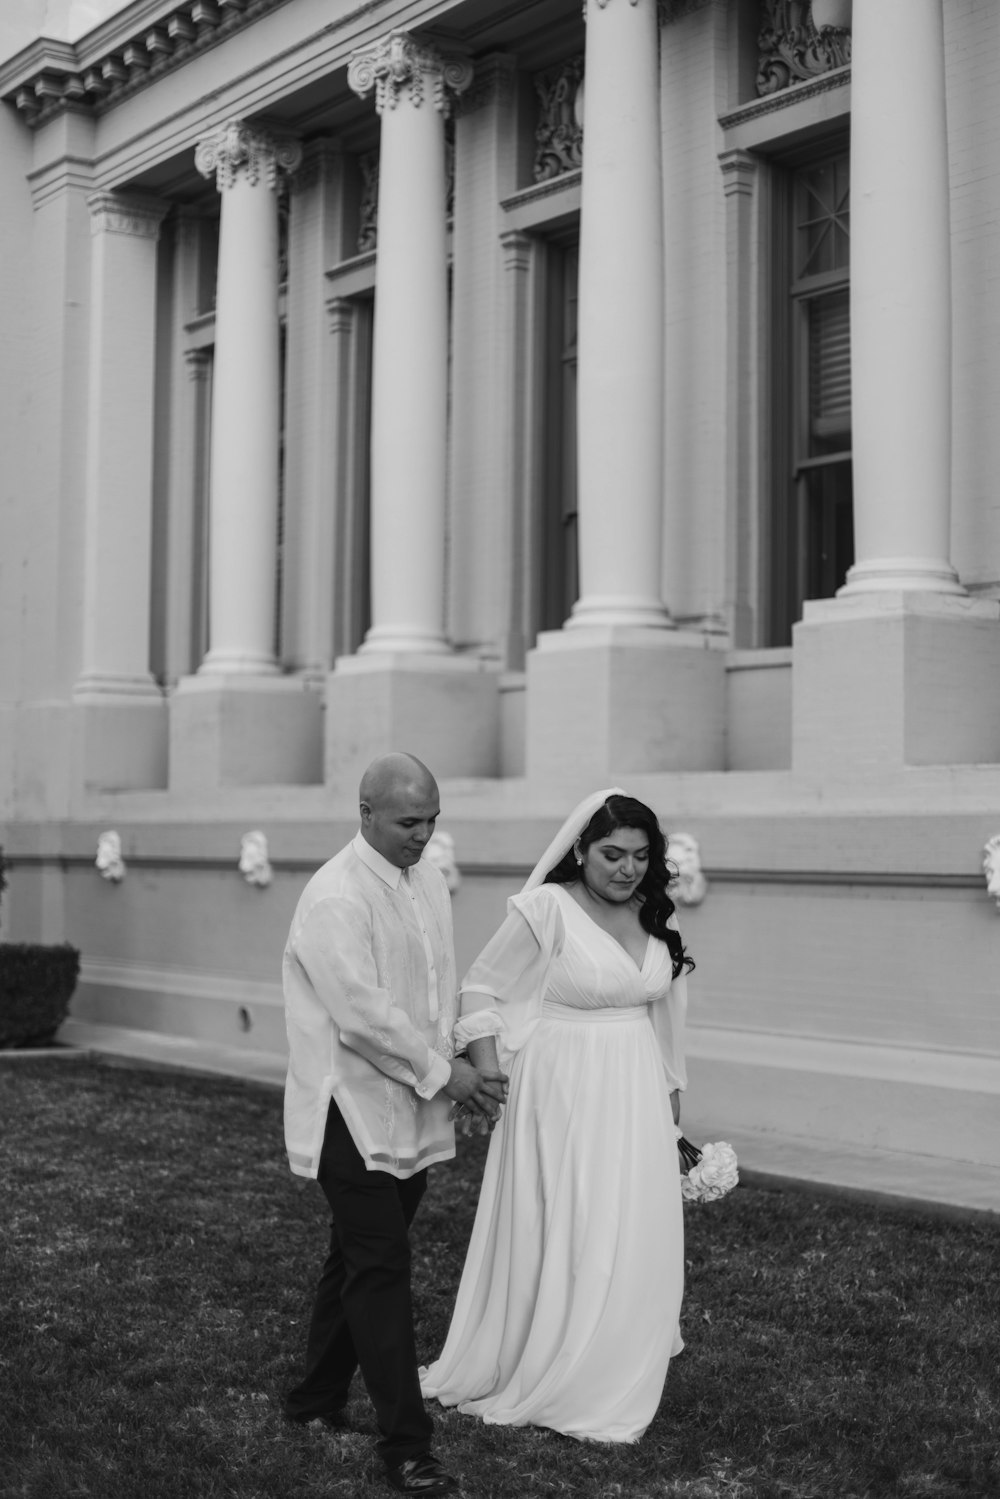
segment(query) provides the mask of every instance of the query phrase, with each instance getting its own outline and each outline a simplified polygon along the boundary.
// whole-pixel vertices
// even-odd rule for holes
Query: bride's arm
[[[480,1071],[499,1071],[499,1064],[495,1034],[490,1034],[474,1040],[470,1041],[467,1049],[470,1062]]]

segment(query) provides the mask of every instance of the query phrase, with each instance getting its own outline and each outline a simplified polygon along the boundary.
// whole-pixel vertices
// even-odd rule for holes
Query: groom
[[[305,1379],[287,1396],[285,1414],[294,1421],[342,1425],[352,1376],[359,1365],[376,1413],[386,1480],[403,1495],[440,1495],[458,1487],[431,1454],[432,1422],[424,1408],[418,1379],[411,1298],[408,1230],[426,1186],[427,1166],[455,1155],[452,1104],[493,1121],[505,1096],[506,1078],[451,1055],[456,996],[450,901],[443,875],[421,857],[439,814],[439,793],[429,769],[411,755],[390,753],[369,765],[360,786],[361,829],[355,838],[311,878],[297,905],[284,955],[283,976],[289,1051],[285,1098],[285,1137],[292,1172],[317,1179],[333,1214],[330,1249],[318,1286],[307,1342]]]

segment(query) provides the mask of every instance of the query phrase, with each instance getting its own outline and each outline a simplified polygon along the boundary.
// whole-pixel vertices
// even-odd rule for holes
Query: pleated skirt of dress
[[[577,1438],[613,1442],[637,1441],[656,1413],[671,1356],[680,1350],[679,1319],[683,1288],[683,1225],[678,1160],[666,1080],[646,1008],[588,1011],[547,1004],[535,1031],[512,1065],[508,1105],[491,1141],[477,1214],[449,1333],[439,1360],[420,1373],[424,1394],[491,1423],[547,1427]]]

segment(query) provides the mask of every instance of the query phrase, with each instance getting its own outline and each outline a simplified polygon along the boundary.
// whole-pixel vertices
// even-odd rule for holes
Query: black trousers
[[[286,1415],[299,1420],[333,1412],[346,1403],[353,1373],[359,1367],[375,1409],[379,1432],[378,1453],[391,1466],[430,1450],[433,1424],[424,1407],[418,1379],[411,1294],[409,1228],[426,1187],[426,1170],[404,1180],[379,1170],[368,1171],[336,1104],[331,1100],[317,1178],[330,1206],[332,1217],[330,1247],[317,1290],[307,1341],[305,1379],[286,1397]]]

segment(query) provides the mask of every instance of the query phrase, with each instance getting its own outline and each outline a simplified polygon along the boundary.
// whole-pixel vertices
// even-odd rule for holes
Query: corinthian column
[[[581,594],[563,630],[543,633],[528,658],[526,762],[529,777],[574,778],[583,784],[631,772],[722,768],[724,753],[724,678],[722,652],[705,648],[705,638],[675,630],[662,599],[664,368],[664,249],[658,17],[657,0],[589,0],[586,13],[585,89],[580,242],[578,397],[578,503]]]
[[[278,221],[276,195],[280,172],[294,171],[301,157],[301,145],[290,137],[233,120],[198,144],[194,162],[203,176],[215,178],[221,199],[210,475],[210,599],[209,650],[200,670],[208,674],[274,674],[278,669],[274,655],[280,398],[278,298]]]
[[[446,775],[495,775],[499,748],[497,675],[478,660],[454,654],[445,637],[445,510],[447,463],[448,353],[445,142],[444,125],[452,94],[468,87],[473,69],[466,59],[445,54],[404,32],[395,32],[351,56],[347,81],[361,97],[373,92],[381,122],[373,357],[371,471],[371,563],[372,623],[358,655],[339,658],[327,686],[326,780],[351,788],[371,756],[404,745]]]
[[[450,109],[450,94],[467,88],[474,72],[466,59],[444,55],[404,33],[395,33],[351,57],[348,84],[363,97],[373,91],[381,123],[373,361],[371,503],[372,547],[372,624],[361,651],[444,653],[444,533],[447,462],[448,329],[444,121]]]
[[[587,10],[585,69],[585,126],[580,235],[578,401],[580,596],[567,627],[624,626],[664,628],[671,624],[661,598],[663,371],[663,197],[660,149],[657,0],[591,0]]]
[[[807,602],[793,634],[793,766],[824,775],[924,764],[995,762],[1000,751],[1000,604],[967,596],[950,562],[951,419],[950,208],[942,0],[854,0],[852,48],[851,306],[856,562],[836,599]],[[905,38],[906,68],[890,65],[900,37]],[[919,190],[914,191],[912,168],[919,162]]]
[[[209,513],[209,650],[196,676],[182,678],[170,704],[170,784],[172,790],[200,792],[222,786],[319,780],[321,760],[320,698],[299,678],[280,674],[274,651],[279,466],[278,175],[295,170],[302,150],[293,138],[268,128],[233,120],[197,145],[194,161],[204,177],[214,175],[221,199],[213,380]]]

